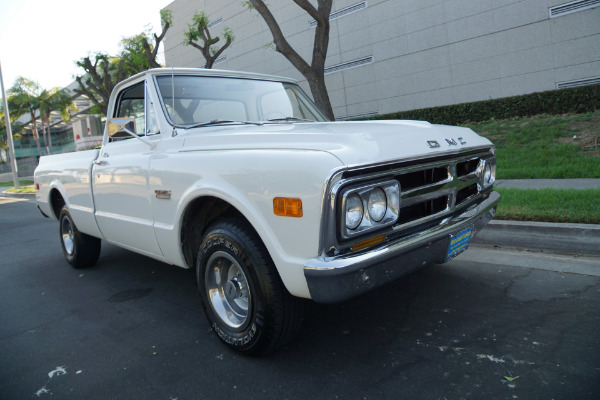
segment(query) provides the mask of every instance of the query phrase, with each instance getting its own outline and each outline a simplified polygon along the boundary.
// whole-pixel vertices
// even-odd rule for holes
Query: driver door
[[[154,233],[154,222],[151,206],[151,194],[149,188],[149,163],[153,153],[152,146],[133,137],[112,139],[102,147],[100,156],[93,167],[93,185],[96,221],[101,232],[106,240],[127,248],[155,257],[163,258]],[[145,82],[141,82],[136,85],[125,89],[119,94],[113,118],[134,118],[136,134],[143,136],[150,142],[158,140],[160,136],[154,116],[153,104],[149,100]]]

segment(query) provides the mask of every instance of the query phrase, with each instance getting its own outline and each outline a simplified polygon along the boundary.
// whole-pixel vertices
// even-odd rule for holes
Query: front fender
[[[308,290],[303,272],[304,262],[318,255],[323,199],[326,182],[332,171],[341,166],[337,158],[326,152],[317,151],[252,149],[221,152],[185,152],[159,159],[152,165],[156,174],[151,183],[151,190],[170,191],[171,203],[176,200],[177,204],[171,211],[168,202],[163,199],[153,199],[156,233],[162,251],[166,258],[176,265],[185,266],[180,235],[183,217],[187,207],[199,198],[209,196],[225,201],[243,215],[254,228],[270,254],[287,289],[296,296],[309,297]],[[273,211],[273,201],[275,197],[301,198],[303,205],[303,217],[297,218],[276,216]],[[170,171],[158,172],[162,163],[170,166]],[[210,168],[199,170],[198,165],[210,166]],[[194,173],[185,172],[196,169]]]

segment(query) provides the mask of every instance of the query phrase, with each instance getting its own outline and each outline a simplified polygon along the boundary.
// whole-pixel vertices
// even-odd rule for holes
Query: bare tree
[[[263,0],[249,0],[244,4],[258,12],[266,23],[272,34],[276,51],[286,57],[292,64],[307,80],[316,104],[331,119],[335,119],[325,83],[324,74],[325,62],[328,48],[330,27],[329,18],[332,6],[332,0],[317,0],[317,9],[307,0],[293,0],[296,4],[309,14],[317,23],[315,30],[312,59],[310,64],[305,61],[292,47],[286,39],[279,25],[268,7]]]
[[[162,66],[156,60],[160,44],[172,23],[172,12],[168,10],[161,10],[161,17],[162,30],[160,35],[153,34],[154,41],[152,45],[148,42],[149,34],[145,32],[131,37],[122,39],[121,44],[123,49],[119,55],[114,57],[101,53],[94,54],[93,61],[90,56],[81,59],[75,63],[85,71],[84,75],[75,77],[80,87],[74,91],[79,95],[85,95],[93,102],[98,112],[106,115],[108,104],[112,90],[121,80],[150,68],[157,68]]]
[[[99,110],[102,114],[106,115],[111,92],[117,83],[123,79],[123,67],[124,59],[115,59],[105,54],[98,53],[94,57],[93,64],[89,56],[84,58],[77,62],[77,65],[85,70],[86,74],[82,76],[77,76],[76,79],[79,85],[79,89],[75,89],[75,94],[87,96]]]
[[[223,36],[226,41],[222,47],[218,48],[214,47],[221,39],[217,36],[213,38],[208,28],[209,20],[203,11],[199,13],[195,13],[192,19],[192,24],[188,24],[188,30],[184,32],[184,45],[190,45],[200,51],[205,59],[206,63],[204,68],[211,69],[214,63],[228,46],[233,42],[234,38],[232,31],[228,28],[224,28]]]

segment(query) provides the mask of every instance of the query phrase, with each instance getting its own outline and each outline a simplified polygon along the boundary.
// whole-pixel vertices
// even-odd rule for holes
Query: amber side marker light
[[[383,234],[378,236],[364,240],[359,242],[353,243],[351,251],[359,251],[377,244],[383,243],[387,237],[385,236],[387,235]]]
[[[295,198],[286,198],[278,197],[273,199],[273,207],[275,215],[280,216],[294,217],[298,217],[298,218],[303,216],[302,203],[301,199]]]

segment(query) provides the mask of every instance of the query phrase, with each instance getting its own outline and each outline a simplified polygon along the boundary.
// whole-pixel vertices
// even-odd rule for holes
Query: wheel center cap
[[[233,280],[229,280],[226,284],[225,289],[225,293],[226,297],[230,299],[234,299],[239,297],[241,293],[241,288],[238,281]]]

